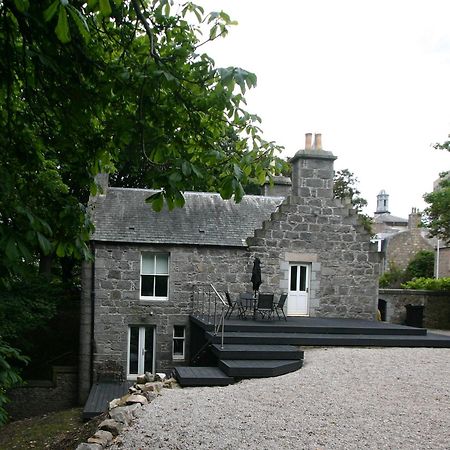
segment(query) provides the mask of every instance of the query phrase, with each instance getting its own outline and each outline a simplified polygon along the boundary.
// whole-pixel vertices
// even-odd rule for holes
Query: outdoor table
[[[256,299],[253,293],[241,293],[239,298],[243,312],[242,317],[244,318],[242,319],[247,319],[247,313],[250,311],[253,315],[254,319],[255,317],[255,311]]]

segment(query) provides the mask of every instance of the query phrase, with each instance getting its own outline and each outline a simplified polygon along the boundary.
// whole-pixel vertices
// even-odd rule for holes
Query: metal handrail
[[[213,325],[213,333],[216,337],[220,332],[221,338],[221,347],[223,350],[224,342],[224,328],[225,316],[228,309],[228,304],[224,297],[220,294],[212,283],[207,284],[197,284],[193,286],[192,299],[192,304],[193,306],[192,313],[194,317],[200,318],[208,323]]]

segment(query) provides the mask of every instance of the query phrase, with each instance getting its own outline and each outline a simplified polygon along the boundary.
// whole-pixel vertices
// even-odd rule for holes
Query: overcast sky
[[[450,131],[450,1],[380,0],[370,2],[362,0],[278,0],[198,0],[206,11],[224,10],[240,24],[231,28],[229,35],[205,48],[219,67],[239,66],[258,75],[258,86],[247,94],[248,110],[261,116],[266,139],[273,140],[285,147],[284,156],[293,156],[297,150],[304,147],[304,133],[322,133],[323,148],[336,154],[335,170],[347,168],[358,177],[362,194],[369,202],[367,213],[375,212],[377,193],[384,188],[390,196],[390,213],[406,218],[413,207],[424,208],[423,194],[432,190],[433,182],[441,171],[450,169],[450,153],[432,149],[431,144],[445,141]]]

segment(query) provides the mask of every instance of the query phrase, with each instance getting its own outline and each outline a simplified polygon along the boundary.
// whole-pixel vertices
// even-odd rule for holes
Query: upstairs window
[[[169,261],[169,254],[152,253],[146,252],[141,254],[141,279],[140,298],[146,300],[167,300],[168,296]]]

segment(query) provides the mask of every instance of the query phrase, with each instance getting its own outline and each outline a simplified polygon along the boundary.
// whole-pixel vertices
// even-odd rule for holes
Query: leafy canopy
[[[166,201],[170,208],[184,205],[183,190],[218,191],[225,198],[241,199],[244,194],[243,186],[253,182],[263,183],[269,174],[280,171],[284,163],[275,156],[280,147],[262,138],[259,117],[246,111],[244,93],[256,85],[256,75],[237,67],[217,68],[211,58],[202,50],[205,43],[226,35],[229,27],[235,23],[223,11],[207,13],[201,7],[189,2],[180,5],[164,0],[5,0],[0,3],[0,143],[2,150],[0,168],[0,252],[5,256],[0,263],[0,280],[6,285],[8,277],[25,267],[33,267],[41,257],[87,258],[89,254],[86,243],[93,228],[85,211],[89,195],[96,192],[95,174],[109,171],[113,185],[147,187],[161,190],[148,201],[158,211]]]
[[[358,219],[368,233],[372,234],[372,219],[367,215],[362,213],[362,209],[367,206],[367,202],[364,198],[360,196],[361,193],[358,188],[358,178],[348,169],[343,169],[335,172],[333,183],[333,189],[334,197],[343,200],[351,201],[350,202],[353,208],[355,208],[358,213]]]
[[[424,212],[425,216],[424,220],[425,224],[429,229],[431,237],[432,235],[444,240],[447,244],[450,243],[450,171],[440,173],[440,182],[438,187],[432,192],[424,195],[424,199],[429,205]],[[450,141],[447,141],[442,144],[438,143],[434,145],[435,149],[450,151]]]

